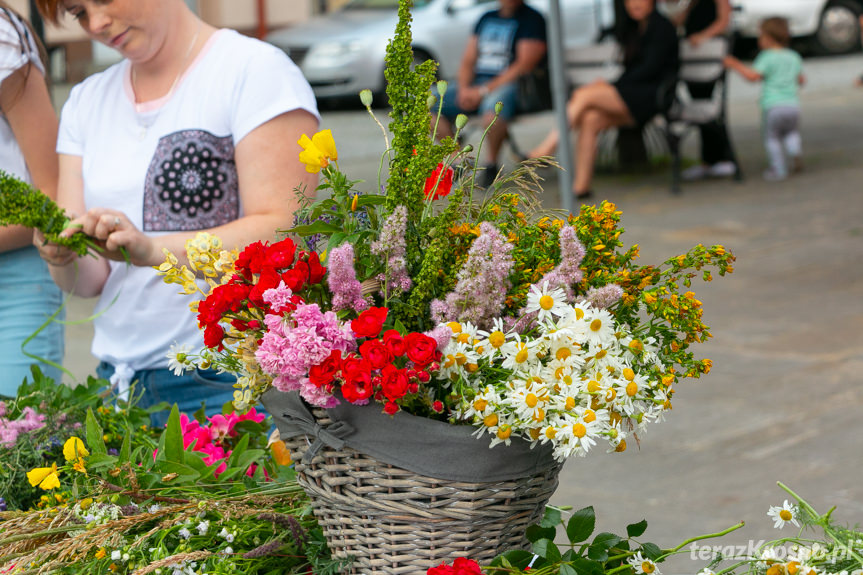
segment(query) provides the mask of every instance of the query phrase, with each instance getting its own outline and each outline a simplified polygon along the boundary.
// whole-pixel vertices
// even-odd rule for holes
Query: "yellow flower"
[[[303,149],[299,156],[300,161],[306,165],[306,170],[311,173],[317,173],[323,168],[327,167],[330,160],[337,160],[337,152],[334,140],[332,136],[331,130],[327,129],[317,133],[310,139],[307,135],[303,134],[298,142]]]
[[[82,440],[73,436],[66,441],[63,448],[63,453],[67,462],[72,462],[89,455],[89,453],[85,447]]]
[[[94,559],[102,559],[106,557],[107,555],[106,551],[104,548],[100,548],[96,553],[94,557],[96,558]]]
[[[27,473],[28,480],[31,485],[35,487],[37,486],[45,490],[49,490],[54,489],[60,486],[56,462],[51,467],[39,468],[34,469]]]

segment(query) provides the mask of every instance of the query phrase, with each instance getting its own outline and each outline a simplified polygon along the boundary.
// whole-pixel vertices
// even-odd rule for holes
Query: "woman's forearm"
[[[33,233],[31,229],[21,226],[8,226],[4,227],[0,227],[0,253],[18,249],[32,245]]]
[[[95,297],[100,295],[108,276],[109,270],[107,261],[100,257],[87,255],[77,258],[67,265],[56,266],[49,263],[49,270],[53,280],[64,292],[69,293],[85,298]]]

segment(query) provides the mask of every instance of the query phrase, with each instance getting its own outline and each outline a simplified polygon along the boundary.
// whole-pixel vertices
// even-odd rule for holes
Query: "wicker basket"
[[[346,446],[339,449],[323,448],[309,461],[303,462],[303,456],[315,438],[300,435],[285,440],[295,465],[298,481],[308,494],[331,551],[336,558],[353,558],[349,573],[354,574],[424,574],[429,568],[462,556],[484,562],[509,549],[526,547],[525,531],[527,527],[539,521],[546,503],[557,488],[559,465],[530,476],[508,481],[474,483],[436,479],[381,462]],[[325,410],[315,410],[314,415],[321,427],[331,423]],[[477,449],[488,450],[487,445],[477,442]]]

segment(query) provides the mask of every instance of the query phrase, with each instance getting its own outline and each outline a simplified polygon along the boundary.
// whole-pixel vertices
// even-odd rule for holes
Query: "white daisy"
[[[607,310],[601,309],[589,309],[584,319],[587,323],[588,329],[585,336],[587,341],[592,345],[610,347],[616,340],[615,335],[615,324],[613,316]]]
[[[636,574],[657,575],[661,575],[661,572],[654,561],[642,556],[640,551],[628,559],[628,561],[633,568]]]
[[[788,500],[785,500],[782,506],[771,506],[767,514],[770,517],[774,520],[774,528],[782,528],[789,522],[799,527],[796,515],[797,510],[795,506],[791,505]]]
[[[172,370],[175,376],[181,376],[187,371],[192,371],[195,367],[189,360],[188,355],[192,348],[189,344],[178,344],[176,343],[171,345],[170,349],[167,355],[169,362],[168,368]]]
[[[571,309],[566,300],[566,295],[563,289],[559,288],[550,289],[547,281],[540,287],[535,284],[530,287],[530,292],[527,297],[527,304],[525,310],[528,313],[537,312],[537,320],[541,323],[554,317],[562,317]]]

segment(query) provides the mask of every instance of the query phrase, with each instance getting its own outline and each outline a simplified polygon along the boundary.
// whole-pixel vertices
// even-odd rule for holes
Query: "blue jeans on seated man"
[[[177,377],[170,369],[137,370],[130,381],[135,382],[135,393],[144,392],[137,406],[147,408],[164,401],[170,405],[177,404],[180,412],[185,413],[190,417],[205,403],[207,416],[221,414],[223,405],[233,399],[235,376],[227,373],[220,373],[215,370],[196,370]],[[170,411],[162,411],[151,414],[151,423],[153,427],[160,428],[166,425]],[[109,380],[115,370],[114,366],[106,362],[101,362],[97,368],[97,375],[101,378]]]
[[[484,115],[488,113],[494,114],[495,105],[499,100],[503,105],[499,118],[509,121],[518,113],[518,84],[514,82],[502,85],[485,96],[482,100],[477,110],[465,110],[456,105],[459,86],[454,82],[449,84],[443,99],[441,115],[453,121],[458,114],[471,115],[475,114]],[[493,77],[477,77],[474,85],[483,85],[491,81]],[[433,107],[432,113],[436,112]]]

